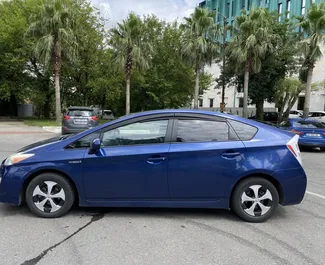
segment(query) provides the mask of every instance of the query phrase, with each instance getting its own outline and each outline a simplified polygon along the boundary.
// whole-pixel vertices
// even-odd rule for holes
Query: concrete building
[[[198,5],[201,7],[217,11],[215,19],[215,23],[223,23],[223,16],[226,16],[228,24],[234,25],[235,18],[239,15],[242,9],[250,10],[251,6],[258,7],[264,7],[273,11],[276,10],[281,14],[288,12],[286,16],[290,17],[304,15],[310,6],[311,2],[310,0],[205,0]],[[212,109],[219,109],[221,101],[221,87],[218,87],[215,81],[205,93],[199,97],[199,105],[201,108]],[[226,110],[240,114],[243,103],[243,93],[238,93],[236,87],[228,86],[225,91],[225,96]],[[325,89],[320,89],[320,90],[312,92],[311,99],[311,111],[321,110],[325,110]],[[317,64],[314,70],[313,82],[321,81],[325,81],[325,57],[323,57]],[[220,67],[218,64],[214,64],[210,67],[205,67],[204,71],[211,74],[216,78],[220,75]],[[301,93],[298,100],[293,109],[303,109],[304,101],[304,93]],[[265,102],[264,107],[267,110],[275,110],[275,104],[271,103]],[[255,113],[255,105],[249,105],[249,114]],[[232,38],[228,32],[227,39],[228,41]],[[318,3],[322,0],[311,0],[314,2]],[[325,52],[325,45],[322,50]]]

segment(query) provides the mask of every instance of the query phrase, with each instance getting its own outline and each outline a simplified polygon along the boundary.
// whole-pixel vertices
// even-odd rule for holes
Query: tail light
[[[96,116],[92,116],[91,119],[97,121],[98,119],[98,117]]]
[[[290,131],[300,136],[304,134],[304,132],[296,131],[297,130],[292,130]]]
[[[69,120],[70,118],[70,116],[66,115],[64,116],[64,120]]]
[[[300,153],[299,145],[298,144],[299,136],[298,135],[294,136],[287,144],[287,147],[294,156],[298,161],[302,166],[302,161]]]

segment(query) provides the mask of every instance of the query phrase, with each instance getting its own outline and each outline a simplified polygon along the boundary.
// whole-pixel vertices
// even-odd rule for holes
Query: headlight
[[[14,154],[8,157],[5,162],[4,165],[7,166],[13,165],[20,162],[33,156],[35,155],[33,154],[28,154],[20,153],[16,153],[18,154]]]

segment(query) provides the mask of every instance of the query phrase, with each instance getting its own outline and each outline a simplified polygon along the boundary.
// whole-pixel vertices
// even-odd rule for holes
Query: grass
[[[23,121],[25,125],[30,126],[36,126],[40,127],[49,126],[61,126],[61,124],[59,125],[57,125],[55,119],[40,119],[36,117],[20,117],[22,118],[18,118],[18,120]],[[108,120],[98,120],[98,124],[100,125],[108,122]]]

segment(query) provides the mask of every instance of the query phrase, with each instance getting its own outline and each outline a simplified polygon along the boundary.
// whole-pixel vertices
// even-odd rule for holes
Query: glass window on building
[[[243,98],[239,98],[239,108],[243,108],[243,107],[244,103],[243,105],[244,99]]]
[[[241,6],[243,8],[245,8],[245,0],[242,0],[241,3],[242,3]]]
[[[201,98],[199,98],[199,107],[203,107],[203,99]]]
[[[234,0],[232,0],[232,4],[231,11],[232,9],[231,14],[231,16],[234,17],[235,15],[235,4]]]
[[[209,99],[209,107],[212,108],[213,108],[214,99],[212,98],[213,99]]]
[[[278,6],[278,13],[281,14],[282,14],[282,3],[279,3]]]
[[[247,10],[250,10],[251,2],[251,0],[248,0],[247,3]]]
[[[230,15],[230,3],[227,3],[226,10],[226,15],[229,19]]]
[[[287,15],[286,16],[288,20],[290,18],[291,4],[291,0],[287,0],[286,11],[287,11]]]
[[[306,0],[302,0],[301,10],[301,14],[304,15],[305,15],[306,11]]]

